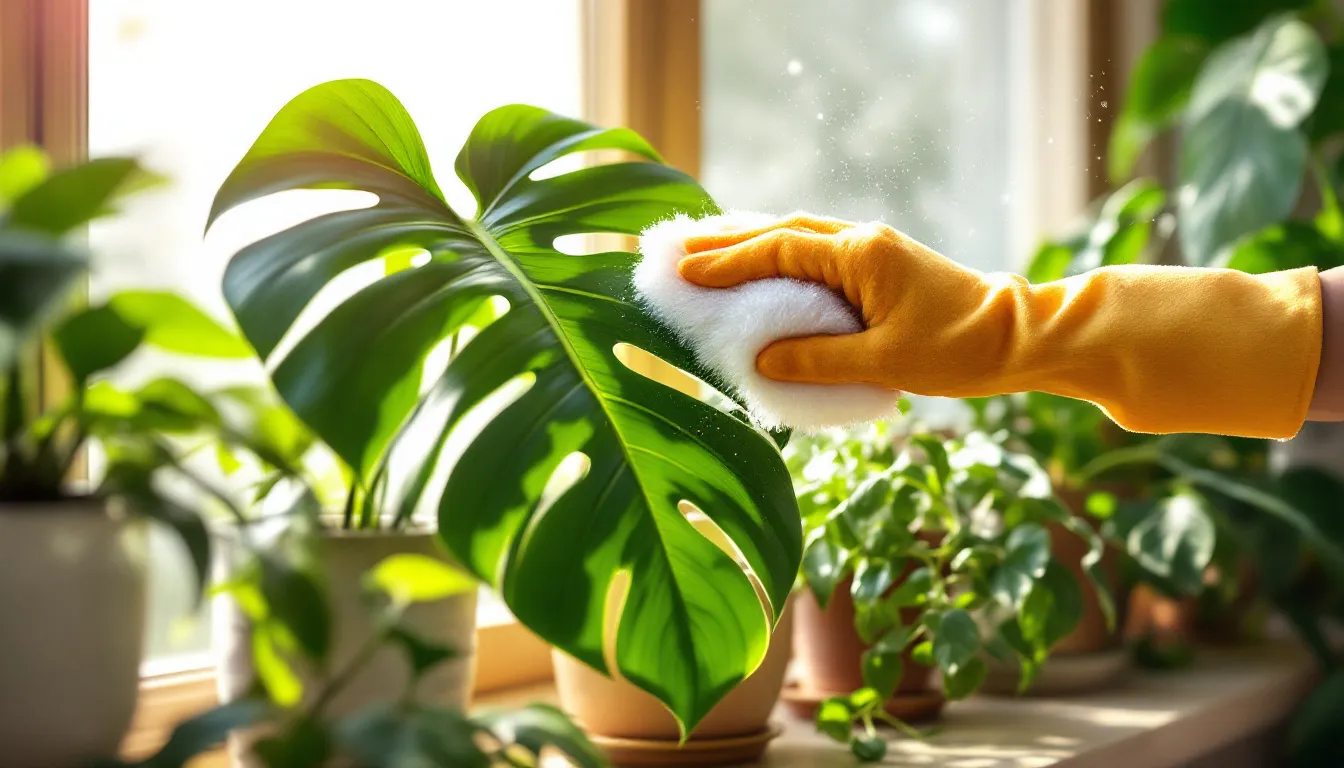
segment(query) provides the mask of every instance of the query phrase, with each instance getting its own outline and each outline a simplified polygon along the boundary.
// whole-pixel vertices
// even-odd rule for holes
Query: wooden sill
[[[1192,668],[1171,672],[1134,672],[1122,685],[1104,692],[1068,698],[1010,698],[978,697],[948,705],[938,734],[923,741],[893,738],[886,764],[955,768],[1128,768],[1135,765],[1153,768],[1199,765],[1233,768],[1278,764],[1278,730],[1317,681],[1318,670],[1309,654],[1294,642],[1278,641],[1253,646],[1201,649]],[[758,765],[762,768],[852,768],[854,762],[847,749],[818,735],[810,721],[798,719],[780,707],[775,716],[785,730]],[[172,722],[213,703],[213,676],[206,672],[147,683],[138,726]],[[537,701],[557,703],[552,683],[536,679],[529,685],[479,692],[478,706],[514,706]],[[147,727],[126,746],[149,750],[158,744]],[[223,768],[227,763],[214,754],[193,764],[193,768]],[[522,680],[521,673],[500,679]],[[507,634],[497,636],[503,644],[509,642]]]
[[[1179,765],[1236,768],[1280,764],[1278,730],[1317,680],[1317,669],[1309,654],[1294,643],[1276,642],[1251,647],[1202,649],[1192,668],[1169,672],[1133,672],[1125,682],[1110,691],[1067,698],[976,697],[947,705],[939,734],[922,741],[899,739],[889,730],[890,750],[883,764],[932,768],[1174,768]],[[797,718],[780,706],[774,717],[783,727],[783,735],[770,746],[758,768],[852,768],[857,764],[847,748],[817,734],[812,722]],[[482,698],[482,706],[514,706],[535,701],[556,703],[554,688],[546,684]]]
[[[151,754],[161,746],[177,723],[218,704],[215,670],[209,667],[143,678],[135,718],[123,746],[123,755],[134,760]],[[521,686],[549,683],[553,676],[550,649],[545,643],[516,621],[507,621],[480,626],[477,631],[477,667],[474,696],[485,696]],[[216,763],[204,759],[193,764],[193,768],[213,767]]]

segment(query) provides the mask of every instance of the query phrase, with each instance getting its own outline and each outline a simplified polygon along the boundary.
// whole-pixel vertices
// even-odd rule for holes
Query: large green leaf
[[[1123,106],[1111,136],[1108,151],[1108,167],[1111,180],[1117,184],[1127,178],[1145,147],[1160,130],[1175,123],[1188,101],[1195,78],[1209,51],[1208,45],[1198,38],[1187,36],[1165,36],[1153,43],[1142,55],[1131,76]]]
[[[294,99],[280,111],[219,190],[211,219],[247,200],[294,188],[352,188],[377,194],[376,206],[322,216],[251,245],[234,256],[225,274],[224,293],[248,341],[268,359],[308,302],[337,274],[393,250],[415,245],[430,253],[427,263],[387,275],[342,302],[305,334],[273,369],[272,379],[285,400],[367,483],[387,460],[418,482],[443,453],[448,475],[439,501],[441,538],[466,568],[497,586],[517,618],[568,653],[605,672],[603,629],[607,594],[618,573],[629,572],[630,583],[617,631],[615,658],[622,675],[661,699],[688,729],[762,660],[769,634],[767,615],[739,564],[694,529],[677,507],[685,499],[700,509],[731,539],[760,580],[777,617],[798,572],[802,529],[787,472],[773,443],[741,420],[629,370],[615,355],[616,344],[629,343],[715,384],[719,381],[633,301],[633,254],[562,255],[553,246],[559,236],[600,232],[632,234],[677,211],[714,211],[713,203],[689,177],[658,162],[621,162],[534,180],[533,172],[563,156],[587,150],[623,150],[656,161],[655,151],[631,130],[603,130],[526,105],[499,108],[480,119],[457,158],[457,174],[477,198],[477,218],[465,219],[445,204],[420,136],[400,102],[370,81],[348,80],[319,85]],[[424,359],[491,297],[506,298],[510,309],[471,340],[437,380],[422,383]],[[501,407],[467,446],[444,452],[441,437],[460,426],[469,410],[522,374],[526,391]],[[550,481],[561,461],[574,452],[588,456],[588,470],[567,489]]]
[[[1310,4],[1310,0],[1167,0],[1162,16],[1162,27],[1166,34],[1195,36],[1211,44],[1217,44],[1253,29],[1271,14],[1303,8]]]
[[[1253,34],[1227,43],[1212,53],[1196,81],[1186,113],[1179,161],[1181,182],[1179,231],[1186,260],[1195,264],[1208,264],[1220,249],[1245,234],[1286,218],[1299,193],[1308,143],[1299,126],[1314,109],[1327,75],[1326,50],[1313,28],[1291,17],[1276,17],[1262,24]]]

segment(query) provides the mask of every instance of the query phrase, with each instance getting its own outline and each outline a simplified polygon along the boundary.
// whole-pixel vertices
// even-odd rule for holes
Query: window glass
[[[1024,255],[1014,252],[1016,203],[1026,197],[1026,179],[1016,177],[1012,150],[1019,137],[1017,108],[1026,103],[1022,76],[1024,53],[1018,20],[1025,4],[1000,0],[856,0],[823,3],[811,0],[727,0],[703,4],[703,183],[724,207],[782,213],[802,209],[846,219],[883,221],[969,266],[989,270],[1017,267]]]

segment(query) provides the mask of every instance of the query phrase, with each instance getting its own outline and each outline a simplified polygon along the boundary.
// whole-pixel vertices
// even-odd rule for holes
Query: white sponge
[[[676,265],[685,255],[684,241],[687,237],[758,227],[774,218],[752,213],[734,212],[695,220],[681,215],[646,229],[640,239],[641,261],[634,274],[635,285],[645,305],[695,351],[700,362],[719,373],[746,403],[752,419],[766,429],[786,426],[806,433],[888,417],[895,412],[900,393],[870,385],[818,385],[778,382],[758,374],[754,363],[759,352],[774,341],[785,338],[823,334],[848,334],[864,330],[861,322],[847,302],[824,285],[783,278],[757,280],[727,289],[705,289],[680,278]]]

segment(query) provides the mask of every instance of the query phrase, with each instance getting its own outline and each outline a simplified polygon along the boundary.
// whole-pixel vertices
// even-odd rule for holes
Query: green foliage
[[[75,242],[78,228],[112,213],[120,199],[157,181],[130,158],[101,158],[52,172],[45,156],[34,147],[21,147],[0,155],[0,394],[0,501],[48,502],[62,499],[72,463],[89,440],[97,439],[107,459],[105,477],[93,494],[123,497],[130,511],[163,523],[179,534],[196,568],[198,595],[209,568],[210,550],[200,503],[186,504],[160,490],[169,476],[195,485],[203,496],[230,505],[182,463],[189,450],[178,445],[181,440],[209,440],[244,452],[255,447],[244,434],[233,431],[208,397],[173,379],[158,379],[128,391],[95,379],[146,346],[173,353],[233,358],[251,352],[239,337],[178,296],[157,290],[117,294],[103,304],[79,308],[68,295],[72,283],[85,272],[89,258]],[[38,377],[39,343],[49,341],[72,384],[68,400],[40,412],[31,406]],[[42,380],[59,380],[60,370],[43,370]]]
[[[1131,75],[1127,92],[1110,139],[1108,163],[1110,180],[1118,185],[1129,178],[1138,159],[1149,142],[1161,131],[1175,124],[1188,102],[1195,78],[1209,51],[1208,45],[1198,37],[1178,36],[1162,37],[1145,51]]]
[[[1201,70],[1184,115],[1180,162],[1181,193],[1179,227],[1185,257],[1194,264],[1206,264],[1237,238],[1288,217],[1299,194],[1308,147],[1300,125],[1312,113],[1328,74],[1327,52],[1312,27],[1292,17],[1276,17],[1261,25],[1251,36],[1233,41],[1215,50]]]
[[[415,506],[441,457],[449,465],[439,504],[439,534],[454,556],[477,578],[495,583],[518,620],[577,659],[606,672],[602,643],[607,590],[617,572],[630,571],[631,585],[617,635],[615,658],[621,675],[663,701],[687,730],[762,660],[771,629],[753,587],[736,561],[694,530],[676,507],[684,499],[700,509],[738,546],[779,616],[799,565],[801,542],[794,501],[775,444],[743,421],[630,370],[614,354],[617,343],[630,344],[714,384],[719,380],[632,300],[633,254],[563,255],[553,247],[559,236],[604,232],[630,235],[673,213],[715,211],[712,201],[689,177],[665,165],[646,141],[627,129],[604,130],[529,106],[506,106],[481,117],[457,158],[456,173],[477,199],[476,218],[463,217],[445,203],[414,122],[391,93],[369,80],[341,80],[313,87],[283,106],[218,191],[210,220],[244,202],[291,188],[357,189],[378,195],[376,206],[324,215],[253,244],[234,255],[225,273],[224,293],[248,341],[273,366],[272,379],[284,400],[354,471],[350,514],[367,521],[371,504],[403,515]],[[276,347],[314,295],[348,267],[393,255],[395,269],[340,303],[276,361]],[[538,180],[532,174],[558,158],[589,150],[622,150],[650,161],[603,164]],[[478,413],[488,422],[460,452],[443,451],[468,412],[508,385],[515,397]],[[546,488],[564,459],[577,451],[589,459],[587,471],[550,499]],[[458,333],[484,303],[504,299],[508,308],[457,350]],[[425,370],[430,352],[446,343],[457,352],[442,375]],[[397,255],[412,247],[428,251],[428,262],[408,269]],[[406,483],[388,479],[391,465],[406,466]],[[433,436],[431,451],[410,435]]]
[[[818,728],[836,740],[849,743],[856,755],[879,754],[870,742],[873,719],[898,726],[879,706],[896,690],[908,663],[939,667],[948,698],[962,698],[977,690],[987,675],[985,634],[1025,627],[1026,639],[1014,645],[1026,675],[1082,617],[1082,590],[1065,568],[1052,560],[1047,524],[1061,524],[1087,538],[1098,560],[1102,542],[1088,527],[1074,525],[1067,511],[1053,499],[1051,482],[1043,468],[1028,455],[1008,450],[988,434],[977,432],[949,441],[930,434],[899,435],[881,422],[854,430],[836,430],[813,437],[794,437],[784,452],[804,514],[807,544],[802,578],[823,605],[839,584],[850,578],[857,633],[870,645],[861,659],[865,688],[846,697],[832,698],[819,709]]]
[[[1097,212],[1081,221],[1075,234],[1065,239],[1044,243],[1029,264],[1025,275],[1034,283],[1053,281],[1103,266],[1143,263],[1150,261],[1148,250],[1154,224],[1166,203],[1166,193],[1157,183],[1147,179],[1140,179],[1131,182],[1093,205]]]

